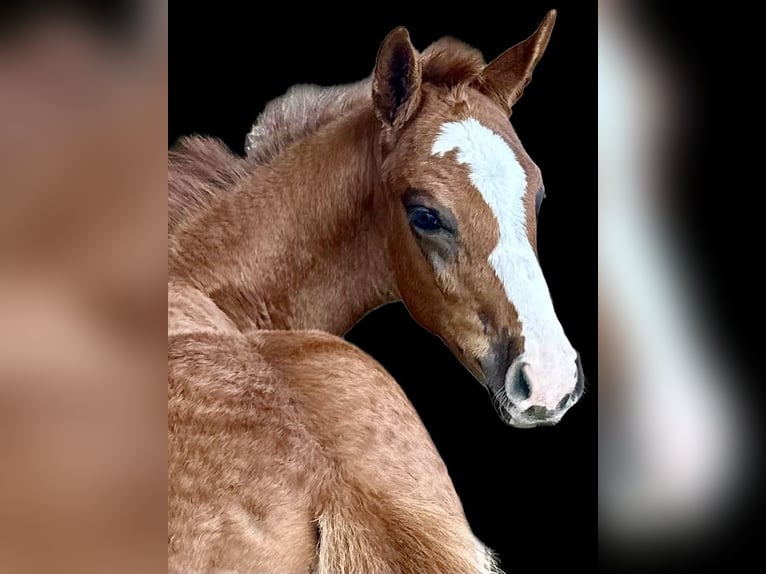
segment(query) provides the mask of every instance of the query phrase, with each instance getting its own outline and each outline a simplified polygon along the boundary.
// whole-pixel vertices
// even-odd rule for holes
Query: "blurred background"
[[[754,127],[756,119],[747,108],[748,56],[754,53],[746,13],[670,3],[617,0],[599,2],[598,31],[599,322],[599,560],[604,571],[684,571],[703,568],[724,572],[755,557],[762,524],[760,416],[761,377],[752,366],[761,349],[758,266],[760,241],[747,173],[748,149],[740,141],[741,133]]]
[[[111,3],[27,3],[13,7],[3,4],[0,19],[0,517],[0,572],[113,573],[163,572],[166,567],[166,324],[166,155],[167,120],[167,25],[162,1]]]
[[[420,380],[433,368],[429,363],[405,369],[400,356],[414,347],[439,360],[441,372],[451,373],[446,409],[474,409],[479,427],[460,428],[428,406],[429,390],[406,387],[446,459],[478,536],[505,551],[507,569],[585,564],[596,552],[603,571],[678,572],[704,567],[728,571],[757,557],[763,530],[761,407],[764,396],[756,361],[763,349],[761,187],[761,106],[758,19],[744,9],[614,0],[598,2],[597,135],[593,51],[596,13],[562,5],[552,44],[520,106],[516,128],[547,176],[561,182],[550,190],[541,224],[543,265],[559,298],[565,326],[589,352],[590,391],[560,427],[519,434],[499,426],[486,399],[435,340],[412,325],[403,309],[394,307],[360,325],[350,337],[378,357],[401,381]],[[247,52],[245,39],[222,49],[242,49],[241,77],[265,67],[275,79],[264,89],[243,78],[227,96],[219,89],[235,76],[205,52],[224,37],[198,33],[181,6],[173,10],[174,57],[204,71],[195,77],[182,64],[168,119],[168,24],[167,1],[28,3],[0,12],[0,517],[0,572],[160,572],[166,569],[166,428],[165,407],[166,151],[180,133],[219,134],[240,153],[245,134],[264,102],[287,88],[281,46],[293,40],[255,15],[239,24],[262,43],[258,52]],[[436,34],[462,34],[491,56],[529,33],[552,2],[519,7],[515,21],[498,17],[491,6],[474,2],[466,13],[410,15],[414,39],[421,47]],[[501,522],[487,517],[519,510],[497,496],[497,472],[513,462],[488,460],[482,433],[500,433],[528,468],[546,471],[528,487],[541,493],[560,483],[558,511]],[[351,32],[357,44],[375,44],[400,19],[387,8],[373,32]],[[555,169],[568,146],[590,158],[575,172]],[[385,341],[374,335],[381,323],[409,329],[401,339]],[[544,125],[533,101],[548,101],[552,89],[560,100]],[[317,21],[295,9],[294,34],[310,33]],[[562,238],[563,214],[577,202],[581,216]],[[583,286],[569,289],[567,259],[576,261]],[[560,121],[590,123],[593,132],[578,127],[576,147]],[[598,176],[598,222],[581,219],[595,210],[590,176]],[[598,355],[595,346],[593,291],[598,288]],[[559,465],[541,455],[541,444],[565,457]],[[315,54],[315,74],[299,81],[320,81],[322,54]],[[222,121],[214,117],[231,100],[238,102]],[[577,201],[562,198],[564,187],[579,194]],[[491,482],[473,483],[478,468]],[[348,66],[346,82],[362,77]],[[276,35],[265,51],[267,28]],[[598,232],[598,273],[593,279]]]

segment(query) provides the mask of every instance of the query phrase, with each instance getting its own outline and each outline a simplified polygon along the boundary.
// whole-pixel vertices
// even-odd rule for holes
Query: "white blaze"
[[[541,405],[553,409],[564,395],[572,391],[577,380],[576,353],[567,339],[555,314],[548,288],[538,261],[527,236],[525,207],[523,200],[526,193],[526,175],[512,150],[503,138],[473,118],[444,123],[432,147],[432,154],[442,156],[452,150],[457,150],[457,162],[468,165],[471,181],[495,215],[499,228],[499,242],[489,256],[489,262],[503,285],[508,299],[516,309],[524,338],[524,352],[521,356],[530,382],[531,398],[517,406],[522,409],[532,405]]]

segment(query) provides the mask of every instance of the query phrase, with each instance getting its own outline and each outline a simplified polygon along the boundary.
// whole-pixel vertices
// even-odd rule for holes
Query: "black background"
[[[524,95],[514,109],[513,123],[526,149],[542,170],[547,192],[539,224],[539,253],[557,313],[573,345],[580,351],[588,383],[585,396],[556,427],[522,430],[506,427],[496,416],[486,393],[438,340],[415,324],[401,304],[387,306],[367,316],[346,337],[380,361],[399,382],[416,407],[446,463],[476,536],[499,553],[504,569],[516,571],[588,566],[596,562],[596,336],[597,332],[596,241],[597,160],[596,155],[596,5],[547,1],[508,4],[502,13],[471,3],[471,10],[420,10],[418,15],[402,4],[370,4],[335,13],[325,7],[314,14],[289,3],[269,4],[269,15],[258,11],[254,2],[185,3],[172,8],[170,22],[169,145],[183,134],[199,133],[219,137],[238,153],[243,153],[245,135],[265,103],[296,83],[336,84],[359,80],[371,73],[378,47],[387,32],[398,25],[407,25],[416,48],[422,49],[441,36],[452,35],[480,49],[488,60],[533,32],[549,8],[558,8],[558,19],[549,47]]]

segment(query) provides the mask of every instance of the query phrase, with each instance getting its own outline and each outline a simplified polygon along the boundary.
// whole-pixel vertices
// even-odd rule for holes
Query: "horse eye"
[[[416,206],[407,210],[410,224],[417,229],[424,231],[433,231],[441,228],[442,226],[438,216],[433,210],[420,206]]]

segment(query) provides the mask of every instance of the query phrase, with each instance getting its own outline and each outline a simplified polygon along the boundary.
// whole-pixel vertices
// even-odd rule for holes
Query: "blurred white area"
[[[686,543],[726,527],[748,474],[750,421],[739,392],[743,386],[728,361],[718,350],[717,332],[705,317],[704,308],[695,295],[695,283],[705,280],[687,268],[680,239],[665,208],[674,191],[667,171],[666,153],[674,153],[671,144],[695,104],[693,91],[686,88],[681,67],[672,65],[672,48],[655,43],[649,27],[635,18],[628,2],[600,2],[598,35],[599,179],[599,476],[600,544],[613,550],[644,551]],[[672,180],[682,179],[685,174],[672,174]]]

